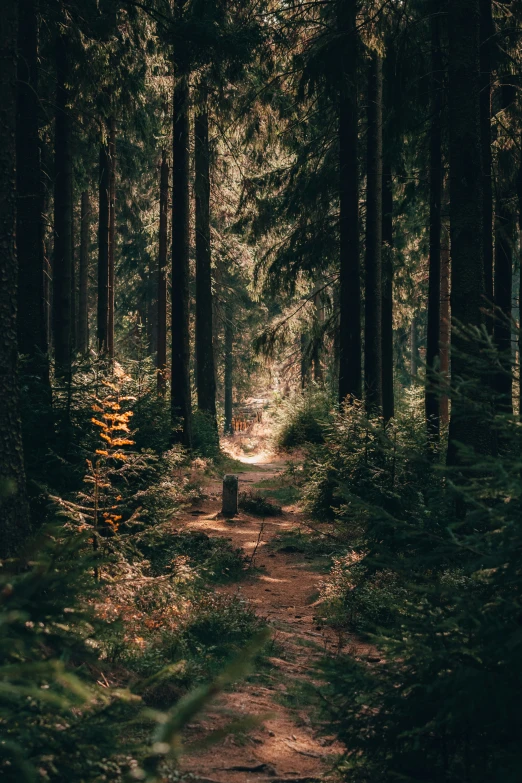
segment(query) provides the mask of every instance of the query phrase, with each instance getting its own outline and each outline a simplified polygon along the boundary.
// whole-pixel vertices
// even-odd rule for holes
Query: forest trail
[[[232,736],[202,752],[182,757],[181,770],[203,783],[280,783],[311,783],[335,778],[332,767],[343,749],[333,737],[321,736],[311,721],[308,707],[295,696],[301,683],[320,686],[313,668],[315,662],[327,652],[336,653],[340,641],[334,633],[319,628],[314,620],[314,607],[321,575],[309,568],[298,554],[269,547],[274,538],[299,526],[300,518],[298,509],[292,505],[283,506],[283,516],[262,519],[240,512],[233,522],[220,518],[221,483],[215,479],[205,486],[207,497],[199,506],[176,521],[176,527],[201,531],[208,535],[224,537],[255,561],[256,575],[241,582],[217,588],[229,594],[235,593],[250,603],[271,628],[274,651],[260,675],[251,682],[243,682],[211,704],[199,721],[189,725],[186,742],[196,741],[229,723],[233,717],[249,715],[267,716],[259,727],[244,734]],[[275,461],[267,453],[244,458],[245,472],[238,472],[241,492],[261,482],[268,484],[284,470],[286,463]]]

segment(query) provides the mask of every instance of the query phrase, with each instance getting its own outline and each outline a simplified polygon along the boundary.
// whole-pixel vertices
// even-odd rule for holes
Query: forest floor
[[[190,529],[225,538],[253,559],[252,576],[238,583],[216,588],[228,594],[235,593],[250,604],[272,631],[270,651],[258,672],[219,697],[194,724],[189,725],[186,738],[188,744],[203,739],[239,717],[260,715],[260,724],[253,730],[229,736],[223,741],[193,755],[182,756],[182,771],[202,783],[280,783],[308,783],[335,779],[334,765],[344,749],[334,738],[323,733],[321,723],[307,693],[315,693],[315,701],[320,703],[320,676],[314,665],[323,657],[347,651],[346,640],[331,630],[320,627],[313,615],[322,573],[289,545],[277,546],[278,537],[290,534],[304,523],[298,504],[283,504],[283,515],[264,519],[240,512],[232,521],[221,517],[221,481],[208,480],[205,489],[205,498],[199,505],[176,520],[176,529]],[[239,458],[246,470],[239,472],[240,492],[260,485],[279,487],[287,462],[265,452]],[[348,649],[358,655],[366,655],[365,645],[351,638]]]

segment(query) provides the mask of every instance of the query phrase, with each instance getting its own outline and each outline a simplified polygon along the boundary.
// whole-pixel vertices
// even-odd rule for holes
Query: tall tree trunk
[[[188,68],[178,62],[174,93],[173,106],[174,115],[173,126],[173,177],[172,252],[172,349],[171,372],[171,410],[173,427],[178,427],[181,423],[181,430],[177,430],[179,440],[188,448],[192,446],[190,364],[190,347],[189,324],[190,311],[189,292],[189,215],[189,89]]]
[[[499,175],[495,213],[495,233],[494,303],[495,303],[494,338],[501,369],[497,372],[494,383],[496,404],[498,409],[505,412],[512,412],[512,358],[511,354],[512,310],[512,263],[514,239],[514,216],[510,205],[511,195],[510,182]],[[511,151],[506,150],[500,153],[504,159],[502,168],[507,172],[514,168],[514,161]]]
[[[169,177],[169,165],[167,159],[166,151],[163,151],[160,173],[160,214],[159,237],[158,268],[157,315],[157,361],[156,365],[158,373],[157,378],[157,388],[160,395],[164,396],[166,391],[167,353],[167,259],[168,225]]]
[[[340,224],[339,343],[339,399],[341,403],[347,398],[362,399],[361,360],[362,356],[361,339],[361,306],[359,240],[359,183],[358,160],[358,95],[357,84],[358,40],[356,20],[357,8],[356,0],[338,0],[338,27],[343,38],[342,59],[342,83],[340,93],[339,118]]]
[[[450,310],[450,251],[448,231],[443,227],[441,253],[441,293],[440,316],[440,345],[439,349],[440,371],[440,376],[445,388],[449,385],[449,359],[451,319]],[[443,426],[447,427],[449,420],[449,398],[447,393],[442,393],[440,400],[440,421]]]
[[[411,321],[410,328],[410,373],[412,381],[417,377],[418,367],[418,349],[417,326],[417,316],[414,314]]]
[[[114,317],[115,295],[115,213],[116,191],[116,123],[114,117],[111,117],[109,125],[109,161],[110,165],[109,182],[109,236],[108,259],[108,303],[107,346],[110,359],[114,357]]]
[[[484,305],[485,284],[483,250],[483,185],[479,103],[480,81],[479,54],[479,0],[450,0],[448,23],[449,35],[449,119],[450,141],[451,306],[453,320],[466,327],[480,326],[483,322],[482,309]],[[478,407],[456,396],[452,399],[448,454],[448,464],[456,464],[459,460],[457,442],[481,452],[490,451],[491,440],[487,425],[477,411]],[[481,360],[480,347],[475,340],[466,339],[459,330],[453,329],[451,337],[452,357],[452,377],[454,384],[461,379],[470,380],[477,377],[477,361]]]
[[[312,356],[313,372],[313,379],[316,384],[321,385],[324,379],[322,364],[321,362],[323,350],[323,335],[324,313],[324,306],[322,300],[321,294],[316,293],[314,297],[315,315],[315,326],[314,343]]]
[[[71,360],[72,314],[71,301],[72,254],[72,172],[71,121],[68,104],[68,86],[70,78],[70,59],[69,44],[66,33],[60,33],[57,37],[55,46],[57,87],[56,92],[55,136],[54,230],[53,287],[53,327],[56,370],[59,375],[70,376]]]
[[[224,430],[225,434],[232,434],[233,396],[233,353],[234,331],[234,308],[232,303],[228,302],[225,309],[224,340],[224,348],[225,352],[224,361]]]
[[[196,114],[194,131],[195,137],[195,200],[196,290],[196,382],[199,409],[209,414],[215,424],[217,433],[216,410],[216,393],[213,339],[212,279],[211,272],[210,215],[210,168],[208,111],[206,106],[200,108]]]
[[[81,196],[80,254],[79,267],[79,306],[78,329],[78,348],[81,354],[86,355],[89,349],[89,296],[90,236],[90,221],[91,211],[89,195],[87,191],[84,191]]]
[[[5,0],[2,9],[2,23],[0,27],[0,140],[0,266],[0,318],[2,326],[0,335],[0,559],[14,554],[29,532],[29,514],[26,496],[17,377],[17,325],[16,314],[18,273],[16,251],[16,141],[17,53],[17,0]]]
[[[366,227],[365,290],[365,340],[364,363],[365,401],[367,412],[380,413],[382,409],[382,57],[373,51],[369,63],[368,86],[367,174]]]
[[[519,313],[518,346],[519,358],[519,418],[522,419],[522,155],[519,162],[517,181],[518,214],[519,250],[520,255],[519,260],[519,270],[520,268],[518,297]],[[518,139],[522,149],[522,134]]]
[[[491,104],[492,92],[491,87],[492,55],[494,28],[492,12],[492,0],[480,0],[480,119],[483,201],[483,255],[485,295],[490,304],[489,309],[494,300],[493,287],[493,207],[491,129]],[[488,328],[493,326],[492,321],[487,319]]]
[[[382,218],[382,372],[383,416],[386,423],[394,416],[394,357],[393,324],[393,189],[393,179],[390,168],[383,169],[382,186],[383,211]]]
[[[98,270],[97,303],[97,344],[98,352],[105,354],[108,350],[108,334],[109,280],[109,222],[110,160],[107,146],[102,143],[99,152],[99,208],[98,231]]]
[[[431,116],[430,141],[429,252],[429,270],[426,371],[425,408],[428,442],[429,448],[436,448],[440,437],[440,326],[442,199],[444,174],[442,153],[443,66],[441,44],[441,19],[439,13],[434,13],[431,18]]]
[[[78,339],[78,328],[77,281],[76,258],[76,236],[74,192],[73,180],[71,177],[71,197],[70,201],[71,205],[71,353],[73,356],[77,349]]]
[[[18,291],[18,309],[21,314],[23,304],[23,317],[18,318],[18,339],[19,351],[31,360],[32,369],[48,386],[49,382],[43,287],[44,283],[44,229],[43,225],[44,195],[42,177],[39,132],[38,59],[38,37],[37,0],[19,0],[17,117],[16,134],[17,156],[17,247],[19,278]]]
[[[309,385],[310,380],[311,362],[309,347],[309,340],[307,335],[303,332],[300,336],[300,376],[301,390],[304,391]]]

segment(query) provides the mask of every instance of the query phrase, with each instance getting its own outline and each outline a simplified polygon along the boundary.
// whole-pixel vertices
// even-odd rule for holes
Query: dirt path
[[[307,567],[296,554],[272,551],[267,545],[276,536],[298,526],[299,514],[293,506],[284,507],[282,516],[264,520],[241,513],[232,523],[219,518],[221,485],[216,481],[206,488],[210,498],[200,505],[198,516],[188,515],[179,523],[212,536],[225,537],[251,557],[256,549],[255,565],[258,570],[257,578],[218,589],[231,593],[237,593],[254,606],[257,613],[267,620],[272,629],[275,651],[269,660],[270,668],[257,683],[244,683],[214,703],[199,722],[189,728],[189,741],[220,728],[230,721],[231,714],[268,716],[260,727],[240,737],[229,736],[226,740],[197,755],[183,757],[182,770],[193,774],[196,780],[220,783],[257,783],[285,781],[289,783],[311,783],[333,778],[332,765],[343,749],[331,738],[319,736],[312,725],[306,706],[283,706],[281,702],[300,681],[314,682],[313,663],[328,650],[335,652],[336,638],[318,628],[314,620],[314,602],[321,576]],[[275,478],[284,467],[284,463],[256,462],[249,458],[249,471],[239,474],[241,491],[262,480]]]

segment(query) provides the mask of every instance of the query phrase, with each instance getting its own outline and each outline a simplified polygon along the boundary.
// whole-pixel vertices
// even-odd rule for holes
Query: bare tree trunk
[[[234,310],[233,305],[230,301],[225,308],[224,341],[225,356],[224,361],[224,430],[226,434],[232,433],[233,393],[233,353],[234,331]]]
[[[449,7],[448,27],[449,31],[449,113],[450,147],[451,299],[452,318],[465,327],[481,326],[483,322],[482,311],[485,291],[483,223],[483,186],[479,99],[480,85],[479,46],[479,0],[452,0]],[[491,436],[487,424],[474,406],[456,396],[452,401],[449,437],[448,462],[453,465],[459,461],[457,442],[483,453],[491,450]],[[452,329],[452,380],[457,383],[460,379],[470,380],[477,377],[477,361],[483,361],[477,341],[465,339],[458,330]]]
[[[167,259],[168,225],[169,177],[169,166],[165,149],[162,154],[162,160],[160,172],[160,220],[159,233],[157,315],[157,359],[156,366],[158,371],[157,380],[157,387],[159,395],[164,396],[166,391],[167,355]]]
[[[107,347],[110,358],[114,358],[114,317],[115,295],[115,212],[116,190],[116,123],[114,117],[111,117],[109,125],[109,150],[108,148],[110,169],[109,180],[109,220],[108,273],[108,320]]]
[[[190,311],[189,292],[189,214],[189,89],[188,68],[183,64],[178,63],[173,104],[174,117],[173,126],[173,203],[172,226],[172,350],[171,373],[171,403],[172,423],[174,428],[181,426],[181,430],[174,430],[180,435],[175,436],[188,448],[192,446],[190,364],[190,347],[189,324]]]
[[[365,401],[367,412],[380,413],[382,409],[382,57],[373,51],[370,61],[368,79],[368,112],[366,234],[365,285],[365,340],[364,363]]]
[[[107,145],[101,144],[99,152],[99,209],[98,232],[98,268],[97,333],[97,348],[99,353],[107,353],[108,347],[109,268],[109,202],[110,180],[110,162]]]
[[[444,174],[442,153],[443,66],[441,44],[441,22],[439,14],[434,13],[431,18],[431,106],[430,151],[430,182],[429,271],[428,310],[427,338],[425,407],[428,447],[436,449],[440,438],[440,328],[442,200]]]
[[[321,294],[316,293],[314,297],[315,313],[315,325],[314,344],[312,356],[313,372],[313,378],[315,383],[319,385],[323,383],[324,377],[322,365],[323,343],[324,306],[322,301]]]
[[[480,0],[480,126],[481,142],[483,202],[483,254],[485,295],[491,304],[494,300],[493,287],[493,207],[491,129],[491,103],[492,91],[491,87],[492,55],[494,28],[492,12],[492,0]],[[492,328],[492,322],[487,318],[488,327]]]
[[[217,432],[216,411],[216,393],[213,339],[212,278],[211,271],[210,216],[210,165],[208,111],[206,106],[199,109],[196,115],[194,132],[195,138],[195,190],[196,212],[195,216],[196,226],[195,238],[196,246],[196,380],[199,409],[209,414],[213,421]]]
[[[88,300],[89,284],[90,248],[90,221],[91,211],[89,195],[87,191],[83,191],[81,198],[80,252],[79,273],[79,289],[78,348],[81,354],[86,355],[89,349],[89,304]]]
[[[29,512],[26,496],[17,376],[17,285],[18,273],[16,251],[16,141],[17,51],[17,0],[5,0],[2,7],[2,22],[0,26],[0,140],[0,246],[2,250],[0,257],[0,317],[2,325],[0,332],[0,464],[0,559],[14,554],[29,533]]]
[[[77,349],[78,337],[78,330],[77,281],[76,258],[76,235],[74,193],[74,185],[72,177],[71,180],[71,196],[70,200],[71,208],[71,356],[74,356]]]
[[[342,82],[339,111],[340,225],[339,344],[339,399],[341,403],[347,398],[362,399],[361,361],[362,357],[361,334],[361,306],[359,240],[359,183],[358,160],[358,94],[357,85],[358,39],[356,19],[357,7],[355,0],[338,0],[338,26],[345,43],[343,43]]]
[[[449,358],[451,319],[450,310],[450,254],[449,237],[446,229],[444,227],[442,235],[441,258],[441,293],[440,316],[440,346],[439,351],[441,380],[446,388],[449,384],[450,377],[449,374]],[[440,421],[443,426],[447,427],[449,420],[449,399],[448,394],[442,394],[440,400]]]
[[[19,0],[17,121],[16,132],[17,156],[17,249],[19,274],[18,295],[19,299],[18,310],[24,314],[18,320],[18,342],[20,353],[30,358],[33,372],[43,381],[50,391],[47,355],[48,348],[44,306],[44,228],[43,224],[44,196],[42,177],[39,132],[38,63],[38,33],[37,0]]]
[[[69,47],[66,33],[59,33],[55,46],[56,68],[55,156],[54,219],[53,297],[53,327],[56,370],[59,375],[69,377],[71,368],[72,330],[71,284],[72,270],[72,210],[71,206],[72,182],[71,121],[68,106],[68,86],[70,78],[69,60],[70,56]]]
[[[388,422],[394,415],[394,352],[393,327],[393,178],[390,170],[387,166],[383,172],[383,181],[382,250],[382,375],[383,413],[384,421]]]
[[[413,380],[417,377],[418,365],[419,361],[418,352],[417,325],[417,318],[414,313],[410,326],[410,374]]]
[[[495,402],[498,409],[504,412],[512,413],[512,371],[511,338],[512,324],[511,320],[512,300],[512,263],[514,239],[514,215],[510,204],[511,196],[510,182],[505,179],[498,184],[495,214],[496,223],[495,230],[495,246],[494,289],[495,316],[493,331],[500,367],[494,378]],[[510,150],[504,150],[500,153],[503,158],[503,171],[512,171],[515,164]]]

